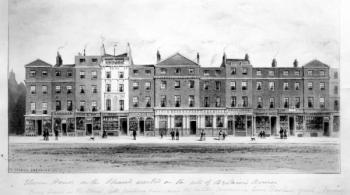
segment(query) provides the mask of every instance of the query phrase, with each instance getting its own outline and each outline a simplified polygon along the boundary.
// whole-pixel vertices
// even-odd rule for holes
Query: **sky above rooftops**
[[[14,70],[19,81],[24,81],[24,65],[38,58],[54,65],[57,50],[60,51],[64,64],[74,64],[74,57],[86,47],[86,55],[93,55],[100,54],[100,47],[103,41],[107,53],[112,54],[114,45],[116,45],[116,54],[125,53],[128,41],[132,49],[133,60],[135,64],[156,64],[156,52],[158,48],[163,59],[179,51],[186,57],[195,61],[197,52],[200,54],[200,66],[220,66],[224,50],[228,58],[244,58],[245,53],[249,54],[253,66],[262,67],[271,66],[272,57],[277,59],[277,66],[291,67],[295,58],[303,65],[316,58],[332,67],[337,67],[339,63],[340,25],[340,14],[339,1],[317,0],[268,0],[264,1],[256,0],[217,1],[199,0],[131,0],[127,1],[117,0],[110,1],[104,0],[74,0],[57,1],[35,0],[10,0],[9,5],[10,43],[10,69]]]

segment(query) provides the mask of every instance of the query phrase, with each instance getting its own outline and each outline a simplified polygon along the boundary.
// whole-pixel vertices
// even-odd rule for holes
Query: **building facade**
[[[110,55],[103,52],[98,56],[89,56],[81,55],[75,56],[75,65],[64,65],[58,53],[55,67],[41,60],[37,60],[25,66],[27,91],[26,106],[26,135],[41,135],[44,128],[51,131],[57,129],[63,135],[101,135],[103,129],[110,135],[129,135],[131,131],[137,131],[139,135],[155,136],[161,133],[166,134],[173,130],[179,131],[180,135],[198,135],[203,131],[210,136],[217,136],[220,131],[226,131],[228,135],[237,136],[254,136],[264,131],[266,136],[279,136],[280,130],[286,130],[289,136],[337,136],[339,132],[339,78],[337,70],[317,60],[312,61],[300,67],[296,59],[289,67],[277,67],[277,62],[274,58],[270,67],[253,67],[247,54],[243,59],[230,59],[223,55],[221,64],[216,67],[201,67],[199,54],[192,60],[178,53],[162,59],[158,50],[156,57],[158,61],[154,64],[142,65],[133,64],[130,46],[128,52],[118,55]]]

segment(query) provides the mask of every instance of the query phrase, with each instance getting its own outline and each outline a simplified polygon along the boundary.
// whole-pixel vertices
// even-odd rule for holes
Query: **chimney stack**
[[[245,54],[245,59],[244,57],[245,61],[246,61],[250,62],[249,57],[249,55],[247,54]]]
[[[56,66],[61,66],[63,63],[62,57],[61,56],[57,50],[56,62]]]
[[[161,56],[159,50],[157,50],[157,54],[156,55],[157,59],[157,63],[159,63],[161,60]]]
[[[273,58],[272,63],[272,67],[276,67],[277,66],[277,62],[275,58]]]
[[[105,56],[106,54],[105,48],[104,44],[102,44],[101,49],[101,56]]]
[[[198,52],[197,53],[197,64],[199,64],[200,60],[200,56]]]
[[[298,62],[296,58],[293,63],[294,68],[295,67],[298,67]]]

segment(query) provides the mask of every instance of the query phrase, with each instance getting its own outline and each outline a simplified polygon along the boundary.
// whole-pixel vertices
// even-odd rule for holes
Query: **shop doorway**
[[[293,136],[294,136],[294,117],[289,117],[289,125],[290,135]]]
[[[92,124],[86,124],[86,134],[87,136],[91,136],[92,134]]]
[[[324,130],[323,135],[325,136],[329,136],[329,122],[324,122]]]
[[[63,135],[67,135],[67,127],[66,123],[63,123],[62,126]]]
[[[42,120],[37,120],[37,125],[38,135],[42,135]]]
[[[139,124],[140,134],[144,134],[144,123],[145,123],[143,119],[140,119]]]
[[[192,135],[196,135],[196,121],[190,121],[190,134]]]
[[[121,127],[121,134],[123,135],[127,135],[127,118],[122,118],[120,119]]]
[[[271,135],[276,135],[276,124],[277,118],[275,117],[271,117]]]

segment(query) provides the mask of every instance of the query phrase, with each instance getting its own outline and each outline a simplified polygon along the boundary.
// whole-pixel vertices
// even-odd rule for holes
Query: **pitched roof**
[[[32,62],[25,65],[25,67],[44,67],[42,66],[47,67],[51,67],[53,66],[48,63],[40,59],[37,59]]]
[[[185,57],[179,53],[175,53],[175,54],[163,60],[156,64],[159,65],[194,65],[198,66],[198,64],[191,60]]]
[[[320,61],[316,59],[313,60],[305,64],[304,67],[309,68],[329,68],[329,66]]]

